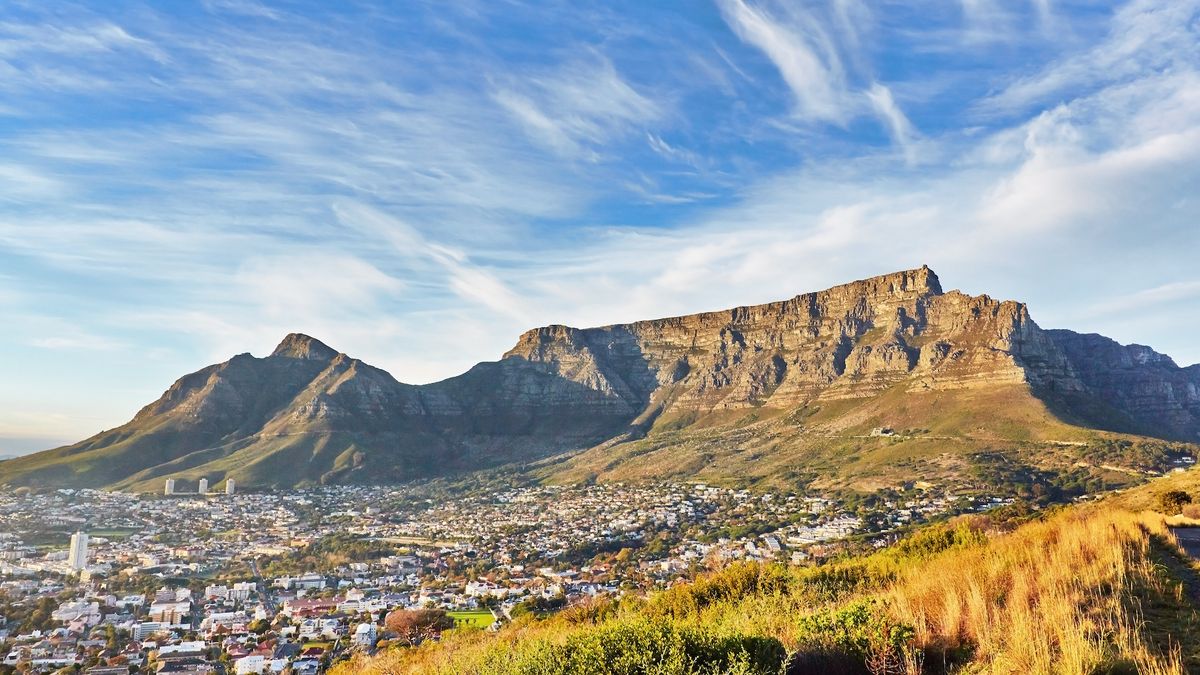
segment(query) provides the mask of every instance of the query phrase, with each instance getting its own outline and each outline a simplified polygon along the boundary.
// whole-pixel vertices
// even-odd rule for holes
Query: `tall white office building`
[[[164,494],[167,495],[173,495],[175,492],[175,479],[166,479],[165,483]]]
[[[70,547],[68,559],[68,564],[71,570],[78,571],[84,570],[87,566],[88,552],[88,535],[80,531],[72,535],[70,541]]]
[[[208,478],[200,478],[198,485],[198,493],[202,495],[206,494],[208,491]]]
[[[231,495],[235,494],[235,482],[233,478],[229,478],[226,480],[225,491],[227,495]]]

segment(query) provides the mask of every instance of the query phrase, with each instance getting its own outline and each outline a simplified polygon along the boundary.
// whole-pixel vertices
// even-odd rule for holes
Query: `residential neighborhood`
[[[738,559],[805,565],[855,541],[855,546],[886,545],[900,528],[945,515],[993,508],[1013,501],[921,487],[852,507],[824,496],[750,491],[696,483],[614,484],[567,486],[526,485],[484,490],[451,490],[431,485],[384,487],[337,486],[278,492],[186,492],[172,481],[172,494],[144,495],[92,490],[15,491],[0,498],[0,667],[14,672],[50,673],[64,668],[90,673],[319,673],[347,654],[406,645],[388,621],[395,612],[436,612],[458,630],[492,630],[522,613],[551,610],[595,597],[650,593]],[[437,630],[417,639],[437,639]]]

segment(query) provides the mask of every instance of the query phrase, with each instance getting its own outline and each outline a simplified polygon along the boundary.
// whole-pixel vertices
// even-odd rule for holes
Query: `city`
[[[93,490],[17,490],[0,497],[0,642],[6,646],[0,664],[22,672],[52,672],[65,666],[93,674],[128,673],[131,666],[158,673],[319,673],[348,654],[396,643],[387,618],[394,611],[438,610],[454,621],[457,630],[494,630],[521,613],[544,611],[596,598],[649,593],[739,560],[804,565],[849,546],[880,546],[894,540],[897,529],[953,514],[979,511],[1012,503],[1012,499],[919,488],[852,511],[817,495],[761,493],[699,484],[606,484],[565,487],[529,485],[491,491],[461,492],[430,484],[390,487],[327,487],[268,493],[238,492],[231,484],[218,491],[185,492],[181,481],[170,480],[160,496]]]

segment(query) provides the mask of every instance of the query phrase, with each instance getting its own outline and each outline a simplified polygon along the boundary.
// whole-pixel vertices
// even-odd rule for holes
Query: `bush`
[[[762,565],[750,563],[733,564],[720,572],[702,577],[689,584],[676,586],[655,597],[651,602],[648,611],[651,615],[681,618],[693,616],[705,607],[722,602],[738,601],[756,595],[773,595],[787,592],[794,579],[786,567],[775,565]]]
[[[439,636],[443,630],[453,628],[455,624],[454,620],[445,611],[437,609],[423,609],[421,610],[396,610],[388,614],[384,621],[386,629],[394,633],[403,641],[411,645],[416,645],[427,639]]]
[[[907,664],[912,663],[916,656],[914,628],[891,617],[876,601],[860,600],[836,611],[826,610],[803,618],[800,622],[797,638],[800,646],[797,660],[802,672],[866,672],[877,675],[905,672]]]
[[[759,675],[775,675],[780,672],[786,657],[786,650],[777,639],[751,636],[721,636],[708,629],[693,625],[676,625],[666,620],[636,620],[607,624],[572,635],[563,642],[541,641],[518,649],[497,652],[476,672],[489,675],[716,675],[720,674]]]
[[[837,601],[853,594],[875,590],[895,581],[895,565],[884,564],[884,559],[842,561],[807,570],[803,576],[807,589],[820,601]]]
[[[974,528],[967,522],[961,522],[957,526],[941,525],[924,528],[898,542],[893,548],[896,555],[903,558],[925,559],[949,549],[974,547],[986,543],[987,539],[982,532]]]
[[[1160,510],[1168,515],[1176,515],[1180,513],[1185,505],[1192,503],[1192,499],[1190,495],[1183,491],[1179,490],[1170,490],[1158,496],[1158,503]]]

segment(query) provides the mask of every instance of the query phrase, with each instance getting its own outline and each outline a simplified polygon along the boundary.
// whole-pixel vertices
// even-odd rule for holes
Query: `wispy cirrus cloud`
[[[810,14],[797,10],[796,21],[789,23],[782,22],[760,7],[743,0],[721,0],[719,4],[727,22],[742,39],[760,49],[774,64],[795,97],[798,114],[806,118],[842,124],[848,120],[850,107],[841,61],[827,33]]]
[[[916,142],[919,133],[896,101],[889,87],[870,78],[871,69],[861,42],[861,31],[870,29],[872,18],[870,10],[857,0],[840,0],[832,4],[827,17],[801,7],[781,7],[777,14],[748,0],[718,0],[725,20],[742,40],[760,49],[771,61],[794,96],[796,116],[809,121],[832,123],[843,127],[861,115],[872,114],[879,120],[891,140],[902,152],[908,163],[916,161]],[[856,79],[843,63],[848,61],[859,73]]]
[[[624,80],[608,60],[598,56],[595,60],[573,63],[547,75],[521,78],[498,88],[493,95],[496,101],[513,116],[532,138],[563,154],[574,157],[594,158],[599,150],[611,136],[629,133],[645,123],[659,118],[663,113],[663,105],[640,93]]]
[[[916,143],[919,135],[908,118],[896,103],[889,88],[878,83],[874,83],[867,91],[866,95],[878,116],[885,125],[892,140],[904,153],[907,160],[911,165],[916,159]]]
[[[1194,48],[1197,37],[1196,24],[1200,10],[1200,2],[1193,0],[1166,3],[1155,0],[1134,0],[1119,8],[1114,15],[1105,38],[1096,44],[1060,58],[1031,74],[1021,76],[997,93],[978,102],[975,107],[981,114],[1016,111],[1053,100],[1067,90],[1087,89],[1125,81],[1156,70],[1161,72],[1181,67],[1190,71],[1194,65]]]

